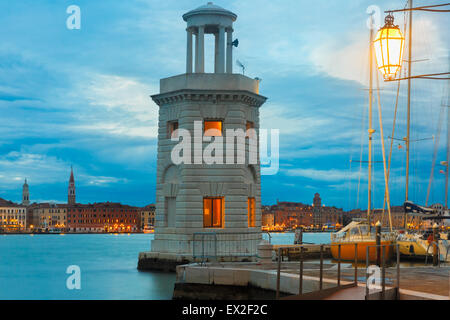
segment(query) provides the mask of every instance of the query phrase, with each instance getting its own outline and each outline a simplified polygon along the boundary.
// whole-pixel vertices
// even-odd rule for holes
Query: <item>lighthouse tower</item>
[[[254,140],[258,146],[259,108],[267,99],[259,94],[259,80],[233,73],[233,48],[238,42],[233,39],[233,22],[237,19],[237,15],[210,2],[183,15],[187,24],[186,73],[160,80],[160,93],[152,96],[159,109],[155,238],[152,242],[150,256],[171,260],[195,260],[199,257],[213,257],[225,261],[252,260],[256,255],[257,245],[261,239],[261,201],[259,157],[256,152],[256,161],[250,162],[248,156],[250,140],[247,134],[242,145],[233,146],[234,153],[230,153],[226,141],[231,129],[245,132],[250,128],[255,130]],[[223,158],[231,161],[209,163],[203,158],[209,143],[223,139]],[[215,36],[214,73],[205,73],[205,38],[208,34]],[[173,158],[173,151],[180,142],[182,134],[184,140],[186,132],[191,135],[189,150],[184,149],[183,158],[189,160],[178,164]],[[245,161],[234,161],[241,150],[246,152]],[[215,155],[221,155],[216,148]]]

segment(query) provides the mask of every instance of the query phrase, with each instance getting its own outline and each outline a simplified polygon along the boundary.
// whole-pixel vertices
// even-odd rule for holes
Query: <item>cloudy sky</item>
[[[206,3],[202,1],[108,0],[22,0],[16,1],[0,0],[0,159],[0,197],[20,202],[23,179],[28,178],[32,201],[66,201],[70,166],[74,167],[77,189],[77,200],[81,202],[118,201],[133,205],[143,205],[153,202],[155,197],[156,163],[157,107],[148,96],[159,91],[159,79],[183,73],[185,69],[185,24],[181,14]],[[368,9],[375,1],[238,0],[214,2],[238,14],[234,36],[240,40],[234,56],[246,65],[246,76],[262,78],[260,93],[270,98],[261,108],[262,128],[280,129],[280,170],[276,175],[262,176],[262,202],[269,205],[277,200],[311,203],[315,192],[319,192],[325,204],[347,208],[367,206],[367,183],[366,164],[357,164],[362,150],[363,160],[367,160],[367,143]],[[448,71],[449,15],[417,12],[414,17],[414,59],[425,60],[414,64],[413,74]],[[442,127],[437,161],[444,160],[446,118],[440,113],[448,91],[445,81],[415,80],[413,84],[412,139],[436,138],[440,122]],[[422,140],[411,145],[411,199],[420,202],[425,200],[435,140]],[[394,143],[391,178],[391,195],[394,205],[404,201],[405,149]],[[392,127],[397,84],[380,82],[385,141],[388,148]],[[406,83],[401,82],[395,138],[405,136]],[[383,201],[383,166],[376,162],[374,177],[374,205],[379,208]],[[81,30],[66,29],[67,7],[73,3],[81,8]],[[437,165],[431,191],[431,202],[443,201],[444,176]],[[374,112],[374,161],[382,161],[377,108]],[[377,1],[383,19],[383,10],[405,7],[405,0]],[[405,16],[401,13],[395,15],[396,22],[403,29]],[[213,67],[210,49],[206,55],[208,72]],[[427,1],[417,0],[414,5],[426,5]],[[207,51],[212,43],[212,38],[207,40]]]

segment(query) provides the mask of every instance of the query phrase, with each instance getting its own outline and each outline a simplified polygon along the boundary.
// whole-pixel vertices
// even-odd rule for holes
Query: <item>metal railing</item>
[[[213,260],[217,259],[217,234],[213,232],[205,233],[193,233],[193,259],[195,260],[199,259],[202,264],[209,260]]]
[[[370,262],[369,256],[369,252],[370,248],[376,248],[377,252],[377,263],[381,264],[381,299],[384,300],[386,295],[386,247],[396,247],[396,280],[394,289],[396,290],[396,297],[398,298],[400,286],[400,249],[399,244],[381,244],[379,245],[368,245],[366,248],[366,282],[365,299],[367,300],[370,294],[369,289],[369,260]],[[381,252],[381,257],[379,256]]]
[[[192,248],[193,258],[195,260],[199,260],[203,263],[207,261],[217,261],[221,259],[233,258],[250,259],[257,256],[257,244],[259,243],[260,239],[255,238],[255,234],[251,233],[228,233],[212,232],[198,232],[193,234]]]
[[[332,244],[326,246],[338,246],[337,269],[337,286],[331,289],[338,289],[350,287],[357,286],[358,278],[358,244],[356,243],[354,244],[355,248],[354,273],[354,280],[351,284],[343,285],[341,283],[341,249],[342,244]],[[288,249],[293,247],[278,247],[277,257],[278,259],[277,271],[276,290],[276,299],[280,299],[280,289],[281,267],[281,262],[283,258],[283,249]],[[299,272],[299,282],[298,299],[303,295],[304,261],[304,245],[300,245]],[[319,290],[315,292],[320,296],[320,293],[324,290],[323,285],[323,271],[324,249],[325,245],[321,244],[320,247],[320,253],[319,257],[320,261],[319,268]]]

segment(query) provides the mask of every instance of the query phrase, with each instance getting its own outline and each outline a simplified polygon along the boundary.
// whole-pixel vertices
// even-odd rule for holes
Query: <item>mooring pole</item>
[[[280,292],[280,282],[281,264],[281,248],[278,248],[278,259],[277,274],[277,278],[276,295],[276,300],[280,299],[279,298]]]
[[[299,279],[299,294],[300,296],[303,292],[303,247],[301,247],[300,250],[300,262]]]
[[[321,291],[323,287],[323,245],[320,245],[320,282],[319,287]]]
[[[359,283],[358,282],[358,254],[357,243],[355,243],[355,271],[354,269],[355,273],[354,276],[355,280],[355,284]]]
[[[381,266],[381,223],[379,220],[376,224],[376,262],[379,267]]]
[[[433,266],[437,266],[439,264],[438,247],[438,226],[436,222],[433,226]]]

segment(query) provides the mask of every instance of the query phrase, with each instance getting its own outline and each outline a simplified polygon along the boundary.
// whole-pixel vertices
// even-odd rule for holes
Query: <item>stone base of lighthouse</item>
[[[261,241],[261,230],[256,230],[252,231],[247,229],[242,232],[233,233],[225,232],[221,233],[216,231],[209,233],[200,228],[199,232],[189,235],[180,235],[177,229],[177,233],[159,234],[152,242],[152,251],[148,252],[141,252],[139,255],[138,270],[155,270],[169,272],[175,272],[176,266],[194,262],[252,262],[257,260],[257,246]]]

